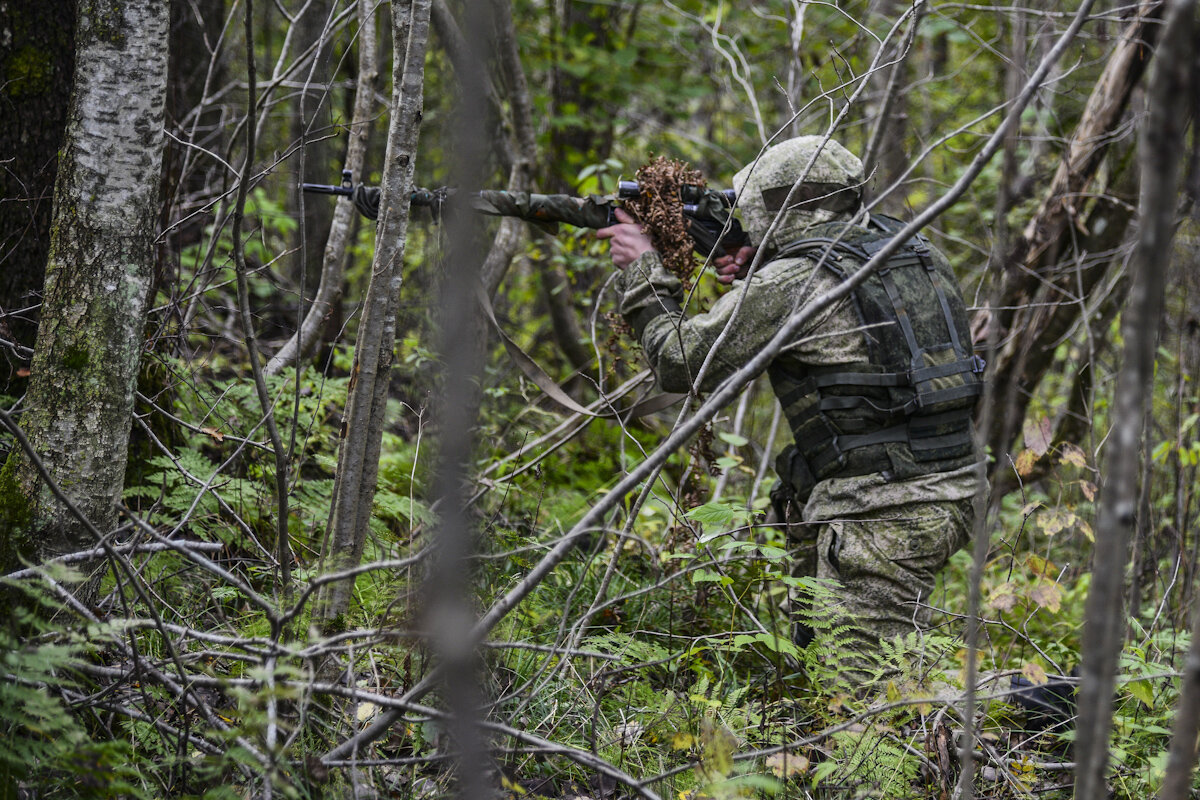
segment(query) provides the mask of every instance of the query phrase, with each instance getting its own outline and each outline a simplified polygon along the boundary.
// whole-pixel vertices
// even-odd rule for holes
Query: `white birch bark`
[[[51,475],[101,531],[113,527],[122,490],[148,296],[152,279],[159,199],[167,70],[168,4],[159,0],[96,0],[79,6],[75,84],[55,190],[52,234],[43,308],[22,425]],[[94,546],[82,525],[53,496],[25,457],[15,454],[0,476],[4,510],[0,530],[17,551],[41,559]]]

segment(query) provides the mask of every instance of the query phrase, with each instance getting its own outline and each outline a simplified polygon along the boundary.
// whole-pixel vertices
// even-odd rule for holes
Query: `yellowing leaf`
[[[1061,609],[1062,593],[1057,584],[1046,581],[1041,581],[1030,591],[1030,599],[1040,607],[1045,608],[1053,613],[1057,613]]]
[[[1015,465],[1018,474],[1022,477],[1028,477],[1032,472],[1038,457],[1031,449],[1026,449],[1021,452],[1016,460]]]
[[[1040,577],[1052,578],[1058,571],[1058,567],[1051,561],[1035,554],[1029,554],[1026,559],[1026,564],[1034,574]]]
[[[1032,684],[1039,685],[1046,683],[1048,679],[1044,668],[1034,662],[1029,662],[1024,665],[1022,669],[1022,673]]]
[[[1021,515],[1027,518],[1033,515],[1043,504],[1039,501],[1032,501],[1023,506],[1021,511]]]
[[[785,751],[768,756],[764,764],[777,778],[784,779],[797,775],[805,774],[809,770],[810,762],[805,756]]]
[[[1069,443],[1065,443],[1061,449],[1060,454],[1060,459],[1061,463],[1073,465],[1082,468],[1087,467],[1087,457],[1083,450],[1076,445]]]
[[[1039,525],[1047,536],[1053,536],[1072,526],[1076,523],[1077,518],[1075,514],[1069,511],[1054,511],[1052,513],[1040,516],[1038,522]]]
[[[846,705],[850,697],[844,693],[840,693],[831,698],[827,707],[829,711],[835,714],[841,713],[846,710]]]
[[[216,441],[219,442],[223,442],[224,438],[224,434],[215,428],[209,427],[203,427],[199,430],[203,433],[206,434]]]
[[[1088,481],[1080,481],[1080,486],[1081,490],[1088,501],[1094,501],[1097,493],[1097,487],[1092,483]]]
[[[988,599],[988,606],[1002,612],[1007,612],[1012,610],[1015,606],[1018,600],[1017,592],[1015,585],[1009,581],[992,590]]]
[[[1023,426],[1024,440],[1026,447],[1033,451],[1036,456],[1041,457],[1049,450],[1052,439],[1052,424],[1049,418],[1043,418],[1039,420],[1026,419]]]
[[[700,741],[702,746],[702,765],[710,774],[727,775],[733,767],[732,757],[737,745],[737,740],[735,736],[726,726],[706,716],[701,719]]]
[[[678,731],[672,736],[670,744],[672,749],[682,751],[690,749],[694,743],[694,738],[689,732],[683,731]]]
[[[1081,519],[1077,521],[1077,526],[1079,530],[1089,541],[1094,543],[1095,539],[1093,530],[1089,524]]]

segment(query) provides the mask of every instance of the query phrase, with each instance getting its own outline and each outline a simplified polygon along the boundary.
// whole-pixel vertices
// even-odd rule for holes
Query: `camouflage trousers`
[[[819,610],[821,618],[848,629],[837,638],[849,641],[858,658],[850,658],[847,671],[856,679],[870,674],[871,654],[877,651],[879,642],[929,627],[931,612],[929,604],[938,574],[952,555],[969,541],[974,515],[971,499],[953,501],[914,503],[858,516],[847,516],[819,522],[801,522],[795,506],[789,503],[787,531],[794,547],[793,577],[817,577],[832,587],[837,600]],[[813,637],[805,622],[813,610],[805,607],[809,601],[792,597],[790,606],[799,645]]]

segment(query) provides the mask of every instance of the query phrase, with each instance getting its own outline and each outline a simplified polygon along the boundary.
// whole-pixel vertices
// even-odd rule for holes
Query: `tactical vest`
[[[910,239],[852,293],[853,305],[868,345],[870,362],[822,368],[779,357],[768,372],[797,444],[781,455],[776,469],[801,500],[806,497],[817,480],[882,472],[890,481],[965,467],[976,460],[972,429],[973,410],[982,389],[983,360],[973,354],[965,305],[947,260],[920,234]],[[904,224],[886,217],[872,216],[866,228],[839,222],[814,227],[815,236],[787,244],[773,258],[808,257],[843,281],[889,243]]]

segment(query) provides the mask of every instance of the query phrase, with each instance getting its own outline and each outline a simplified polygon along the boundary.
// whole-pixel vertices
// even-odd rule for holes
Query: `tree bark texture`
[[[908,170],[909,160],[904,148],[908,126],[908,76],[911,71],[909,59],[916,33],[925,15],[926,6],[922,5],[915,12],[907,33],[898,43],[888,60],[894,62],[870,75],[871,96],[867,104],[874,117],[871,122],[871,135],[863,156],[866,174],[872,176],[868,188],[873,202],[878,202],[877,211],[900,216],[906,211],[905,193],[901,186],[897,192],[890,191]],[[904,13],[903,5],[896,0],[882,0],[876,13],[887,26]]]
[[[185,142],[204,148],[224,148],[221,143],[213,140],[213,131],[226,131],[220,111],[207,96],[212,87],[219,84],[219,76],[224,70],[225,49],[219,47],[226,18],[224,0],[171,0],[171,34],[169,42],[169,77],[167,101],[167,126],[181,141],[168,138],[164,158],[164,178],[162,216],[164,228],[170,226],[171,246],[178,251],[202,239],[205,219],[200,216],[192,216],[198,205],[204,203],[212,187],[220,183],[211,165],[203,168],[196,155],[202,151],[186,146]],[[171,276],[159,276],[160,286],[174,288]]]
[[[323,556],[328,571],[341,571],[360,563],[375,493],[393,350],[411,193],[423,103],[424,60],[429,34],[430,0],[414,0],[409,4],[392,3],[393,46],[395,55],[393,105],[385,161],[375,254],[356,345],[349,396],[342,426],[331,521]],[[317,612],[328,632],[340,628],[351,597],[352,583],[344,581],[331,584]]]
[[[1140,200],[1141,225],[1132,265],[1130,300],[1122,321],[1125,351],[1115,390],[1112,431],[1105,460],[1105,478],[1095,533],[1092,581],[1085,610],[1077,734],[1076,796],[1082,798],[1104,797],[1115,678],[1126,625],[1122,583],[1128,557],[1128,541],[1135,522],[1138,499],[1138,477],[1146,401],[1152,387],[1157,339],[1165,297],[1165,279],[1174,230],[1176,203],[1184,154],[1183,143],[1187,116],[1178,113],[1177,98],[1189,96],[1191,24],[1195,0],[1169,2],[1163,44],[1148,95],[1148,111],[1139,150],[1142,173]],[[1194,732],[1189,747],[1194,749]]]
[[[66,123],[74,60],[75,0],[45,0],[31,3],[0,3],[0,226],[0,339],[32,348],[37,325],[36,311],[25,310],[36,305],[42,287],[49,246],[53,191],[59,152]],[[0,368],[0,388],[8,385],[16,370]]]
[[[1197,737],[1200,732],[1200,604],[1193,608],[1193,626],[1191,643],[1184,666],[1181,695],[1175,711],[1175,722],[1164,780],[1158,796],[1160,800],[1188,800],[1192,786],[1192,776],[1197,760]]]
[[[162,155],[167,56],[163,43],[168,33],[167,4],[157,0],[97,0],[80,9],[74,91],[55,191],[54,215],[41,320],[22,426],[54,478],[100,530],[112,528],[123,483],[136,379],[142,349],[147,299],[152,277]],[[0,474],[0,528],[9,558],[17,552],[42,559],[92,546],[80,523],[55,499],[26,459],[15,452]]]

